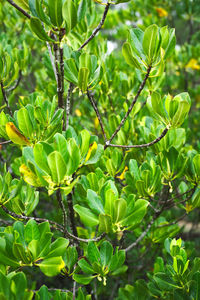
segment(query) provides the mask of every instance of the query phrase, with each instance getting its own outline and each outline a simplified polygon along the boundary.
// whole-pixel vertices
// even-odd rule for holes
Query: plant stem
[[[65,235],[65,238],[68,234],[67,233],[67,215],[64,204],[62,198],[61,192],[59,188],[56,192],[56,195],[58,203],[62,211],[63,219],[64,237]]]
[[[49,224],[51,224],[54,228],[60,230],[58,231],[63,231],[63,227],[59,224],[53,221],[48,220],[43,218],[31,217],[26,216],[17,214],[8,210],[4,205],[1,205],[0,207],[10,216],[16,219],[20,219],[28,221],[29,220],[34,220],[39,223],[45,222],[49,222]]]
[[[31,17],[28,13],[15,3],[13,2],[15,1],[9,0],[5,0],[8,2],[19,11],[25,16],[30,19]]]
[[[64,58],[63,47],[61,46],[61,42],[63,37],[63,33],[61,30],[59,33],[59,51],[60,67],[61,86],[60,97],[60,106],[58,106],[64,108],[63,93],[64,95]]]
[[[87,94],[88,98],[94,109],[96,114],[99,121],[99,123],[101,127],[102,132],[105,140],[105,142],[107,142],[107,138],[104,128],[103,124],[98,108],[96,103],[93,97],[89,91],[90,90],[87,90]]]
[[[22,76],[21,69],[19,72],[19,76],[14,85],[8,89],[7,88],[7,92],[10,92],[16,89],[18,86],[21,80]]]
[[[71,192],[68,196],[68,206],[69,212],[70,226],[73,233],[73,235],[77,236],[77,231],[75,223],[75,219],[73,205],[72,198],[72,194]]]
[[[151,142],[145,144],[137,145],[120,145],[112,144],[108,144],[107,147],[111,147],[124,148],[142,148],[151,146],[160,141],[167,133],[169,129],[167,128],[165,128],[159,137],[154,140]]]
[[[110,139],[107,142],[104,148],[105,150],[110,144],[110,143],[117,134],[121,128],[124,124],[127,118],[131,112],[137,100],[145,85],[150,73],[152,67],[150,66],[152,65],[150,65],[147,70],[147,72],[144,79],[139,88],[136,95],[133,100],[124,117],[115,131],[112,135]]]
[[[2,80],[1,83],[0,81],[1,89],[4,101],[11,116],[12,116],[12,112],[10,107],[9,104],[8,100],[4,87]]]
[[[105,7],[105,9],[101,20],[99,24],[93,31],[90,37],[81,45],[77,51],[79,51],[83,49],[96,35],[99,32],[103,25],[105,21],[110,5],[110,3],[107,3]]]
[[[65,130],[67,130],[69,125],[70,108],[70,103],[71,95],[73,87],[73,85],[71,82],[69,85],[67,96],[65,108],[66,122],[65,126]]]
[[[58,106],[59,108],[63,108],[63,97],[62,82],[61,73],[59,67],[59,53],[60,51],[58,46],[55,42],[54,47],[55,64],[56,71],[57,85],[58,102]]]

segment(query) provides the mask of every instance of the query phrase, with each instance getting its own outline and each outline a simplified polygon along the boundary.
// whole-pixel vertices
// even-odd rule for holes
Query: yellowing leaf
[[[40,180],[38,178],[26,165],[22,164],[19,169],[19,170],[23,177],[24,181],[28,183],[30,185],[38,187],[41,186]]]
[[[122,180],[126,177],[124,177],[125,173],[128,169],[128,168],[126,165],[123,171],[120,176],[115,177],[118,178],[121,180]]]
[[[157,7],[156,10],[158,14],[159,17],[164,17],[168,16],[168,12],[164,9],[160,7]]]
[[[193,206],[187,203],[186,202],[186,206],[185,209],[187,213],[191,212],[193,210]]]
[[[193,58],[192,58],[185,67],[186,68],[190,68],[194,70],[200,70],[200,65],[199,65],[197,60]]]
[[[78,109],[76,109],[75,112],[76,116],[81,117],[82,115],[81,111]]]
[[[93,151],[97,150],[97,144],[95,141],[90,147],[86,157],[85,160],[85,162],[87,162],[91,156],[92,152]]]
[[[30,143],[26,137],[20,133],[20,131],[15,127],[14,123],[10,122],[9,121],[6,125],[6,132],[11,141],[16,144],[21,145],[30,145]]]
[[[95,130],[96,129],[97,129],[99,125],[99,121],[97,117],[96,117],[94,121]]]

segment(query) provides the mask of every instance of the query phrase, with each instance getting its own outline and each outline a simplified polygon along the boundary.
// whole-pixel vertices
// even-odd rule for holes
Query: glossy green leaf
[[[99,232],[103,233],[106,232],[104,233],[108,233],[112,232],[112,222],[111,217],[110,215],[100,214],[99,217]]]
[[[33,16],[30,20],[30,27],[33,32],[40,40],[45,41],[53,41],[47,34],[44,29],[41,22],[38,18],[34,17]]]
[[[52,179],[55,183],[60,183],[64,178],[66,174],[67,168],[64,160],[60,153],[58,151],[54,151],[49,155],[47,159],[49,167],[51,171]]]
[[[137,69],[141,69],[141,67],[134,55],[130,45],[128,42],[126,42],[123,44],[122,51],[123,55],[127,63],[128,64],[136,68]]]
[[[52,24],[57,27],[61,27],[62,23],[63,23],[62,10],[62,0],[57,0],[51,1],[53,0],[48,0],[49,12],[49,14]]]
[[[37,264],[36,264],[41,270],[45,275],[50,277],[58,275],[64,267],[65,265],[63,260],[62,257],[52,257],[50,258],[44,259],[41,263]]]
[[[101,246],[100,251],[100,256],[101,264],[103,267],[108,266],[111,260],[113,252],[113,248],[111,244],[107,241],[104,241]]]
[[[78,77],[78,85],[81,91],[84,93],[87,91],[88,82],[89,78],[89,69],[87,68],[82,68],[79,70]]]
[[[157,56],[160,45],[161,39],[159,35],[159,29],[157,25],[153,24],[146,28],[143,39],[143,49],[148,58],[150,63],[154,62],[153,61]]]
[[[84,207],[79,205],[80,204],[76,204],[74,207],[74,209],[78,214],[79,215],[81,220],[86,226],[93,227],[97,225],[98,225],[99,221],[97,216],[93,213],[92,213],[90,209]]]
[[[71,0],[66,0],[64,3],[62,12],[63,16],[64,21],[65,19],[66,25],[66,29],[67,33],[75,27],[77,23],[77,10],[75,5],[73,1]]]

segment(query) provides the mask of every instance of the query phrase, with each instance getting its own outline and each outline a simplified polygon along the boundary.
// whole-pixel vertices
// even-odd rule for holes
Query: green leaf
[[[93,264],[95,261],[96,263],[100,262],[100,253],[95,243],[94,242],[90,242],[89,241],[87,250],[88,254],[88,258],[91,264]]]
[[[14,2],[20,7],[25,10],[27,10],[25,11],[29,10],[28,0],[15,0]]]
[[[49,291],[48,293],[48,288],[44,285],[39,289],[40,290],[36,292],[36,295],[39,296],[35,299],[38,300],[51,300],[51,297]]]
[[[88,154],[87,156],[85,160],[84,165],[96,164],[94,163],[98,162],[102,155],[104,151],[104,149],[103,145],[99,144],[97,146],[97,150],[95,144],[96,143],[95,141],[91,147],[92,151],[91,151],[88,159]],[[89,153],[90,149],[89,149],[88,153]]]
[[[91,227],[97,226],[99,223],[98,217],[93,213],[92,213],[90,209],[84,207],[77,204],[74,207],[74,209],[78,214],[79,215],[81,220],[86,226]]]
[[[158,272],[160,273],[155,274],[153,277],[155,281],[161,290],[172,291],[178,288],[180,288],[172,279],[171,277],[164,273]]]
[[[79,22],[84,18],[86,14],[87,2],[86,0],[81,0],[81,1],[78,8],[78,22]]]
[[[78,77],[78,85],[81,91],[84,93],[87,91],[88,82],[89,78],[89,69],[87,68],[82,68],[79,70]]]
[[[93,274],[94,272],[93,268],[92,268],[84,258],[83,258],[79,260],[78,263],[78,264],[83,272],[87,274]]]
[[[113,222],[116,223],[120,222],[126,214],[127,207],[127,203],[126,200],[125,200],[121,198],[122,199],[119,199],[115,201],[114,210]]]
[[[100,253],[101,265],[104,267],[108,266],[111,260],[113,253],[113,248],[111,244],[107,241],[104,241],[102,244],[100,249]]]
[[[65,60],[64,67],[65,65],[65,69],[64,74],[66,79],[70,82],[76,85],[78,84],[78,72],[76,64],[74,59],[70,58],[70,59]]]
[[[51,171],[52,179],[55,183],[61,183],[61,182],[64,178],[66,174],[67,168],[64,160],[60,153],[58,151],[54,151],[49,155],[47,159],[49,167]]]
[[[146,213],[147,207],[149,203],[148,202],[148,201],[141,199],[140,199],[136,201],[134,206],[133,208],[133,212],[131,213],[119,223],[122,223],[120,224],[126,226],[130,225],[132,226],[140,222],[142,222],[141,221]]]
[[[33,151],[35,162],[37,163],[38,167],[45,171],[48,174],[50,174],[50,170],[47,162],[47,154],[44,150],[44,148],[42,144],[40,143],[38,143],[34,145]]]
[[[59,133],[56,133],[54,137],[54,142],[55,148],[54,146],[55,150],[56,150],[61,154],[66,164],[67,164],[67,163],[69,159],[69,155],[68,150],[67,141],[63,135]]]
[[[157,56],[158,51],[160,46],[160,42],[161,40],[159,36],[159,29],[157,25],[153,24],[146,28],[143,39],[143,48],[144,52],[147,56],[149,60],[149,63],[152,63]]]
[[[53,0],[48,0],[49,12],[49,14],[52,24],[57,27],[61,27],[62,23],[63,23],[62,12],[62,0],[57,0],[51,1]]]
[[[164,49],[165,49],[165,52],[164,59],[166,59],[171,56],[175,48],[176,44],[176,42],[175,29],[170,29],[169,32],[169,41],[167,45]]]
[[[80,162],[80,150],[75,141],[74,138],[71,138],[67,140],[67,147],[69,155],[69,159],[66,165],[67,169],[67,175],[71,175],[78,169]]]
[[[45,41],[50,41],[54,42],[54,40],[49,37],[45,31],[40,20],[39,19],[35,17],[31,17],[30,22],[30,27],[33,32],[40,40]]]
[[[11,299],[12,295],[11,292],[9,279],[3,274],[0,271],[0,291],[2,294],[0,294],[0,298],[0,299],[4,300],[4,299],[6,300]],[[3,297],[1,297],[1,295],[3,295]]]
[[[24,299],[25,290],[27,287],[27,281],[25,276],[24,273],[20,272],[18,273],[14,273],[12,277],[10,277],[12,281],[11,286],[12,284],[12,288],[11,288],[13,293],[20,299]]]
[[[81,284],[87,285],[88,284],[92,281],[92,279],[96,277],[96,276],[83,275],[77,274],[73,274],[73,279],[77,282]]]
[[[112,223],[111,216],[103,214],[100,214],[99,217],[99,232],[104,233],[102,232],[108,233],[112,232]]]
[[[47,258],[61,256],[63,256],[64,252],[66,251],[67,247],[69,244],[69,240],[68,240],[64,238],[60,237],[58,238],[51,244],[50,251],[46,257]]]
[[[123,45],[122,49],[122,53],[128,65],[129,64],[131,66],[135,67],[137,69],[141,69],[141,67],[133,53],[133,52],[129,43],[127,42],[126,41]]]
[[[109,215],[113,218],[114,216],[114,209],[116,197],[114,191],[111,189],[110,189],[106,191],[105,196],[105,203],[104,210],[105,208],[105,213]]]
[[[129,31],[128,41],[130,44],[132,48],[133,53],[135,53],[141,58],[145,58],[144,52],[143,51],[143,47],[142,45],[144,33],[140,28],[134,28]]]
[[[63,12],[62,10],[63,18],[66,23],[66,33],[70,32],[76,25],[77,23],[77,10],[75,5],[73,1],[71,0],[66,0],[63,6]]]
[[[88,188],[87,194],[88,204],[92,211],[97,214],[104,213],[104,210],[102,202],[100,198],[101,197],[98,197],[96,193],[93,191],[89,189]]]
[[[34,263],[36,264],[35,265],[39,266],[39,267],[41,270],[45,275],[50,277],[58,275],[65,266],[65,264],[62,258],[63,257],[53,257],[45,259],[39,264]]]
[[[33,240],[39,240],[40,238],[40,233],[38,227],[38,226],[35,220],[29,220],[26,225],[25,227],[25,231],[24,233],[26,242],[28,243]]]

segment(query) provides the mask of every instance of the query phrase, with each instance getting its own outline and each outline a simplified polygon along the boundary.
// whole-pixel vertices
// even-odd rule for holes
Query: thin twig
[[[77,51],[79,51],[83,49],[96,35],[99,32],[103,25],[105,21],[110,5],[110,3],[107,3],[105,7],[105,9],[101,20],[99,24],[93,31],[91,35],[80,47]]]
[[[34,220],[39,223],[46,222],[50,222],[48,223],[52,225],[53,229],[54,228],[62,232],[64,232],[64,227],[61,225],[53,221],[47,219],[35,217],[30,217],[22,215],[17,214],[8,210],[5,206],[1,204],[0,207],[10,216],[16,219],[21,219],[26,221],[30,220]],[[105,237],[105,233],[102,234],[98,237],[90,239],[86,239],[80,238],[70,233],[66,230],[66,233],[67,237],[71,238],[80,242],[88,243],[88,242],[92,241],[97,242],[104,238]]]
[[[8,210],[5,206],[1,204],[0,208],[1,207],[9,216],[11,216],[16,219],[20,219],[28,221],[29,220],[34,220],[39,223],[44,222],[49,222],[49,224],[51,224],[54,228],[57,227],[56,229],[60,230],[58,231],[62,231],[64,230],[63,226],[53,221],[49,220],[43,218],[31,217],[26,216],[17,214]]]
[[[76,281],[74,279],[73,284],[73,300],[75,300],[76,296]]]
[[[87,94],[88,98],[94,109],[100,124],[103,135],[104,136],[105,142],[107,142],[107,138],[104,128],[103,124],[98,108],[96,103],[93,97],[89,91],[90,90],[87,90]]]
[[[5,0],[8,2],[19,11],[25,16],[30,19],[31,19],[31,17],[28,13],[15,3],[13,2],[15,1],[9,0]]]
[[[167,200],[166,203],[167,203],[171,202],[177,198],[181,198],[183,196],[189,194],[187,193],[191,193],[191,195],[194,191],[196,187],[196,186],[191,189],[181,194],[177,194],[173,197]],[[165,201],[160,201],[160,203],[163,203]],[[186,201],[186,200],[187,199],[183,200]]]
[[[14,85],[8,89],[7,88],[7,92],[10,92],[16,89],[18,86],[20,82],[22,77],[22,73],[20,69],[19,74],[19,76]]]
[[[105,150],[109,145],[110,147],[110,143],[117,134],[121,128],[124,124],[127,118],[131,112],[137,100],[145,85],[150,73],[152,67],[150,66],[152,65],[150,65],[147,70],[147,72],[144,79],[139,88],[136,95],[133,100],[124,117],[115,131],[112,135],[110,139],[107,142],[104,148]]]
[[[70,108],[70,100],[73,87],[73,85],[71,82],[69,85],[67,96],[65,108],[66,122],[64,130],[65,128],[67,131],[69,124]]]
[[[63,108],[63,100],[62,96],[63,98],[62,85],[62,80],[60,71],[59,66],[59,51],[58,44],[55,43],[54,46],[55,65],[56,70],[57,84],[58,101],[58,104],[59,108]]]
[[[62,200],[62,197],[60,189],[59,188],[56,192],[56,194],[57,200],[62,211],[63,219],[64,237],[65,236],[66,238],[67,234],[67,215],[64,204]]]
[[[176,224],[181,220],[187,215],[187,212],[185,213],[180,217],[176,220],[170,223],[161,225],[159,225],[155,228],[159,228],[175,225]]]
[[[124,148],[142,148],[151,146],[160,141],[167,133],[169,129],[167,128],[165,128],[159,137],[154,140],[151,142],[145,144],[137,145],[120,145],[112,144],[108,144],[107,147],[111,147]],[[106,146],[105,147],[106,149]]]
[[[0,145],[7,144],[11,142],[11,140],[6,141],[0,142]]]
[[[2,80],[0,83],[3,97],[4,101],[11,116],[12,116],[12,112],[10,107],[9,104],[8,100],[4,87]]]
[[[72,196],[72,191],[68,196],[67,200],[68,204],[68,208],[69,214],[70,223],[71,231],[72,231],[74,236],[77,236],[77,231],[75,221],[74,211],[73,207]]]
[[[55,63],[52,52],[51,47],[49,43],[50,42],[46,42],[46,43],[48,50],[50,58],[51,63],[53,70],[56,81],[57,82],[58,82],[56,70]]]
[[[63,96],[64,94],[64,58],[63,47],[61,46],[61,42],[63,37],[63,33],[64,34],[62,30],[59,33],[59,55],[60,65],[60,69],[61,85],[61,94],[60,98],[61,98],[60,100],[61,104],[60,102],[60,107],[64,108]]]
[[[144,238],[151,228],[157,216],[157,215],[156,213],[148,225],[145,231],[143,231],[143,233],[137,238],[135,242],[130,245],[125,249],[124,248],[125,252],[128,252],[129,251],[138,245],[140,241]]]

